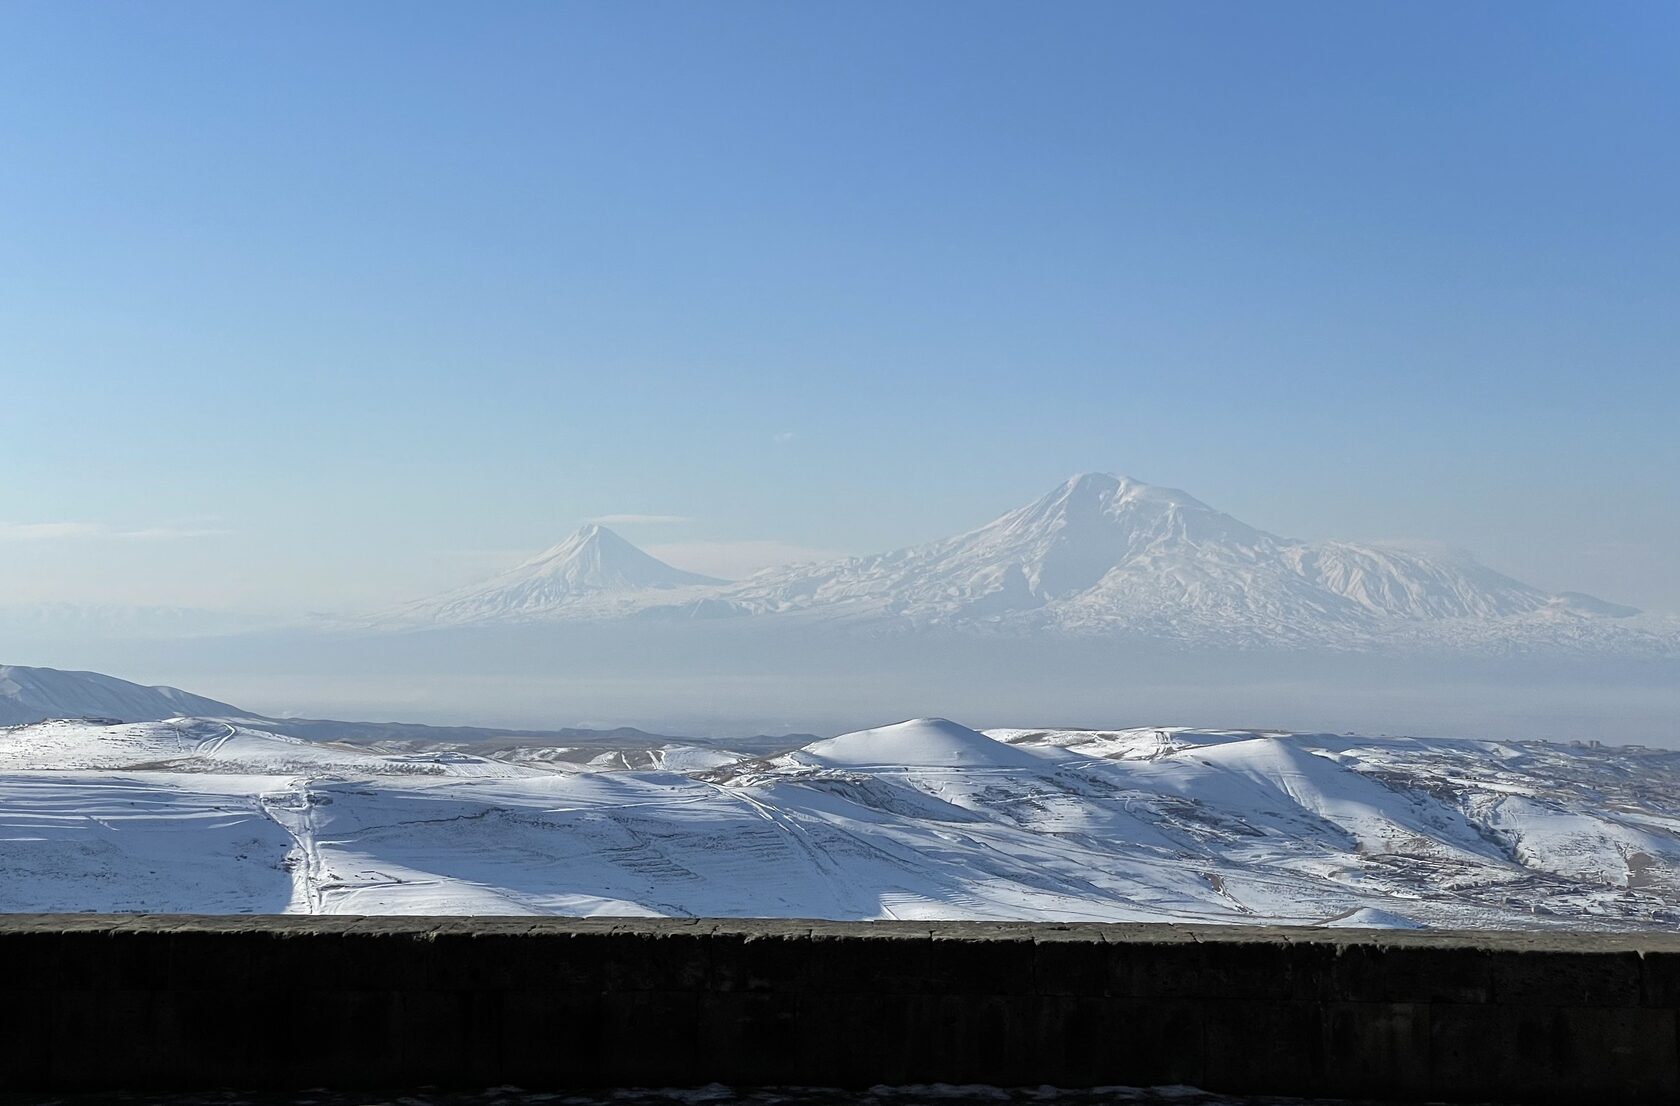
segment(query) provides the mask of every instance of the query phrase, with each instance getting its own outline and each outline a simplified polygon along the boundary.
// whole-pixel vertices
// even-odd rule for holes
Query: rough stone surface
[[[724,1083],[852,1086],[930,1082],[1068,1086],[1188,1084],[1230,1093],[1535,1103],[1675,1101],[1680,1094],[1680,935],[1633,936],[1345,931],[1164,925],[482,918],[12,916],[0,918],[0,1091],[520,1085],[535,1088]]]

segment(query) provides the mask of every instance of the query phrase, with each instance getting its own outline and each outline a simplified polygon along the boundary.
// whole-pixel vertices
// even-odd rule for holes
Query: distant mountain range
[[[1680,651],[1680,623],[1635,618],[1639,611],[1578,593],[1547,593],[1469,559],[1388,547],[1294,540],[1254,528],[1184,493],[1113,475],[1090,473],[1074,477],[1035,501],[966,534],[885,554],[767,569],[740,583],[711,580],[662,563],[601,526],[590,526],[530,561],[478,585],[410,605],[377,621],[382,628],[494,625],[520,623],[740,618],[836,622],[888,633],[938,627],[996,634],[1058,633],[1224,647],[1430,647],[1446,643],[1496,650],[1556,646],[1663,654]]]

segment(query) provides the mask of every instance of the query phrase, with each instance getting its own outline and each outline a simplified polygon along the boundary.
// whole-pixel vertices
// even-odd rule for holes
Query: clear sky
[[[1108,470],[1183,488],[1257,526],[1298,537],[1444,541],[1538,585],[1680,611],[1680,6],[1668,3],[516,3],[111,3],[9,0],[0,18],[0,597],[320,610],[401,600],[552,543],[587,518],[672,515],[619,528],[706,571],[803,550],[875,551],[970,528],[1081,470]]]

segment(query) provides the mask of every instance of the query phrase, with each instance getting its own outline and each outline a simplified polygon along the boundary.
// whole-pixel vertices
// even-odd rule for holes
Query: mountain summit
[[[1178,490],[1107,473],[1084,473],[979,528],[941,541],[877,555],[767,569],[740,583],[726,584],[667,566],[599,527],[586,527],[567,541],[486,583],[410,609],[410,618],[449,624],[541,620],[595,620],[623,617],[802,619],[899,630],[940,627],[1025,635],[1054,632],[1202,646],[1256,648],[1278,646],[1359,649],[1391,644],[1410,648],[1471,642],[1477,649],[1561,645],[1573,648],[1634,647],[1668,653],[1680,647],[1668,630],[1654,635],[1616,623],[1638,612],[1574,593],[1551,595],[1459,555],[1447,556],[1399,548],[1291,539],[1257,529]]]
[[[557,597],[562,593],[572,594],[720,584],[723,580],[680,570],[649,555],[611,530],[596,524],[587,524],[563,541],[509,571],[504,577],[541,584]]]
[[[763,572],[738,588],[736,598],[755,608],[779,611],[802,607],[883,615],[922,624],[985,624],[996,628],[1051,629],[1207,644],[1328,644],[1420,623],[1536,617],[1597,617],[1621,609],[1585,598],[1555,597],[1464,558],[1345,543],[1308,543],[1258,530],[1183,492],[1111,474],[1085,473],[980,528],[947,540],[874,557]]]
[[[960,561],[1020,564],[1033,593],[1047,600],[1067,596],[1095,587],[1115,567],[1164,548],[1222,546],[1249,549],[1275,539],[1217,511],[1182,491],[1149,485],[1126,477],[1088,472],[1074,477],[1038,500],[954,541],[950,551]]]
[[[557,545],[490,579],[434,599],[410,605],[398,616],[408,621],[419,620],[453,624],[493,621],[540,619],[556,615],[582,600],[698,586],[719,586],[727,581],[681,570],[652,557],[611,530],[596,524],[587,524]]]

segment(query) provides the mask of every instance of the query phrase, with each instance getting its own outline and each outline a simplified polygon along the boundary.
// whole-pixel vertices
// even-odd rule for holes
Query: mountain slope
[[[1394,624],[1534,618],[1598,619],[1635,612],[1583,596],[1554,597],[1462,557],[1439,557],[1406,550],[1290,540],[1252,527],[1184,493],[1106,474],[1083,474],[1031,503],[963,536],[879,556],[769,570],[732,589],[728,598],[750,611],[811,611],[922,624],[1041,628],[1216,642],[1320,643],[1376,634]]]
[[[482,583],[410,605],[390,617],[393,621],[448,624],[532,620],[563,614],[569,608],[589,601],[644,592],[722,585],[722,580],[680,570],[647,554],[609,529],[590,523],[562,542]]]
[[[148,687],[97,673],[0,665],[0,725],[15,725],[55,718],[103,718],[126,722],[155,721],[179,716],[242,717],[248,713],[233,706],[166,686]]]
[[[1047,632],[1217,647],[1431,648],[1452,644],[1483,651],[1555,647],[1680,655],[1680,625],[1624,621],[1639,612],[1576,593],[1549,594],[1464,557],[1341,542],[1303,542],[1256,529],[1182,492],[1108,474],[1088,473],[1073,478],[1038,499],[966,534],[885,554],[768,569],[732,585],[675,570],[595,527],[500,577],[403,611],[401,622],[424,625],[621,619],[767,618],[842,623],[888,632],[942,628],[1028,636]]]
[[[114,726],[58,721],[0,731],[0,821],[12,830],[0,855],[0,910],[741,916],[812,918],[960,918],[1593,930],[1671,929],[1680,918],[1680,752],[1522,742],[1387,740],[1345,735],[1170,729],[1093,732],[1048,730],[979,732],[936,718],[843,735],[767,760],[675,749],[568,764],[534,756],[518,764],[461,754],[390,754],[292,740],[227,722],[181,720]]]

